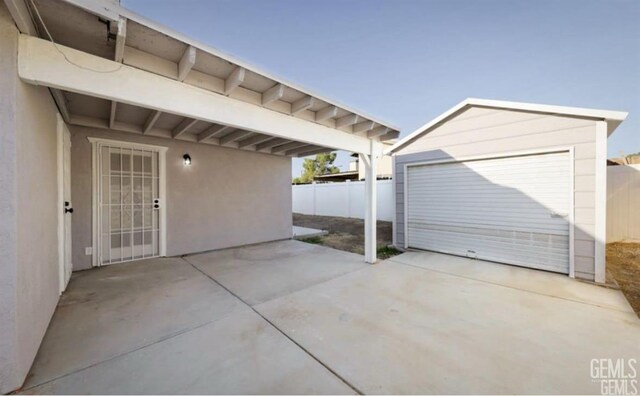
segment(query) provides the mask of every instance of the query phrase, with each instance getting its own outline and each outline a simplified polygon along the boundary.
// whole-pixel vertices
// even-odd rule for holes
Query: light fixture
[[[183,158],[183,162],[185,166],[187,166],[191,165],[191,158],[189,154],[184,154]]]

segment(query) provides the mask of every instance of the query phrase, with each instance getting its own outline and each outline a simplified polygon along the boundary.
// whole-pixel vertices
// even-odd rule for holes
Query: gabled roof
[[[418,129],[392,146],[386,153],[390,154],[408,145],[418,138],[427,134],[445,122],[471,107],[480,107],[497,109],[514,110],[555,115],[559,115],[588,118],[607,121],[609,135],[625,120],[628,114],[627,112],[558,106],[517,102],[502,101],[485,99],[468,98]]]

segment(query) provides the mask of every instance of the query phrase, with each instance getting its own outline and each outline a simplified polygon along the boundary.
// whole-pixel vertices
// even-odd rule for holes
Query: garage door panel
[[[493,247],[500,247],[507,251],[519,251],[520,249],[539,248],[543,248],[547,250],[543,253],[553,255],[563,259],[568,251],[567,246],[567,237],[560,235],[552,235],[552,236],[540,234],[536,237],[514,237],[510,235],[488,235],[484,233],[465,232],[455,231],[439,230],[431,229],[432,232],[426,233],[419,237],[426,241],[434,241],[434,240],[455,242],[464,241],[466,242],[465,238],[473,238],[472,243],[476,241],[483,245],[487,244]],[[516,231],[512,233],[524,233]],[[467,253],[466,249],[463,253]]]
[[[552,218],[548,213],[543,215],[537,214],[533,214],[519,215],[515,213],[502,212],[482,213],[467,211],[428,210],[419,216],[414,216],[411,220],[415,222],[420,221],[438,220],[446,222],[449,220],[468,221],[471,223],[493,225],[511,225],[517,222],[520,224],[526,224],[537,225],[543,227],[548,226],[550,230],[555,225],[561,225],[564,229],[565,221],[561,218]]]
[[[425,221],[408,221],[408,228],[413,228],[418,230],[423,229],[429,229],[429,225],[436,225],[445,226],[449,225],[454,226],[476,228],[480,228],[489,232],[494,230],[507,231],[529,232],[538,233],[547,233],[555,235],[566,235],[565,231],[566,227],[560,226],[553,228],[546,226],[538,226],[534,224],[524,224],[522,223],[517,225],[513,224],[506,225],[504,224],[490,224],[470,221],[456,220],[447,220],[433,221],[429,220],[429,222]]]
[[[439,251],[566,273],[569,269],[569,231],[568,216],[570,208],[570,172],[568,152],[442,164],[411,166],[407,167],[407,215],[408,247]]]
[[[559,247],[545,247],[543,241],[513,244],[509,239],[501,240],[497,238],[490,238],[480,235],[468,235],[444,232],[430,232],[427,236],[419,237],[415,242],[425,245],[424,249],[494,261],[560,272],[557,268],[563,266],[568,254],[568,249]],[[562,244],[562,241],[557,241],[555,245]]]
[[[426,181],[435,180],[433,181],[442,180],[454,180],[475,179],[474,175],[470,175],[466,169],[460,169],[452,168],[451,170],[435,173],[431,176],[422,178]],[[531,169],[520,167],[511,169],[499,175],[491,176],[497,179],[508,179],[509,176],[514,174],[521,175],[536,175],[540,171],[545,171],[547,170],[556,171],[555,166],[549,166],[547,167],[538,167],[538,169]],[[501,169],[498,167],[491,169],[483,169],[482,172],[494,171]],[[560,172],[564,172],[561,169]],[[417,178],[421,178],[419,175]]]
[[[409,221],[408,225],[410,228],[425,229],[425,225],[429,223],[440,225],[450,225],[465,226],[490,230],[496,229],[506,231],[534,232],[535,233],[546,233],[556,235],[565,235],[566,226],[560,226],[552,227],[541,223],[527,222],[522,222],[518,224],[508,224],[504,222],[492,221],[486,221],[458,219],[447,219],[441,218],[439,219],[430,219],[421,221]]]

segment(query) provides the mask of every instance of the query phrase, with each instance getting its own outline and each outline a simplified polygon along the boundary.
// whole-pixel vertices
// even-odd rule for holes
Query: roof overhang
[[[278,155],[301,156],[337,149],[366,153],[381,151],[381,142],[398,137],[399,131],[396,127],[284,80],[142,17],[109,0],[5,0],[22,34],[19,47],[20,77],[27,82],[49,87],[66,122],[76,125],[104,128],[265,152]]]
[[[487,99],[468,98],[439,116],[432,120],[392,146],[391,148],[385,151],[385,154],[391,154],[405,147],[418,138],[427,134],[450,119],[458,115],[471,107],[479,107],[520,111],[554,115],[588,118],[607,122],[608,136],[626,119],[628,112],[569,107],[527,103],[491,100]]]

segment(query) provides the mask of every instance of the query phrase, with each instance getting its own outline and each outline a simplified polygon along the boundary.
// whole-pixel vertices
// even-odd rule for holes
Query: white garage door
[[[436,251],[564,273],[569,273],[569,217],[571,193],[569,152],[547,154],[407,167],[407,237],[408,247]]]

